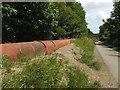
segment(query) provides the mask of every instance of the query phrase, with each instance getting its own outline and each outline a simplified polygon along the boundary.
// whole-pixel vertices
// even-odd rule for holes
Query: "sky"
[[[76,1],[81,3],[83,7],[86,12],[86,20],[88,24],[88,28],[90,28],[90,30],[94,33],[99,33],[99,26],[103,24],[102,19],[106,19],[105,20],[110,17],[111,11],[113,11],[113,0],[76,0]]]

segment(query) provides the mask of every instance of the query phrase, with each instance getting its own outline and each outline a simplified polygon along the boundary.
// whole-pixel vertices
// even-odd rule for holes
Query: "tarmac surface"
[[[120,63],[120,56],[118,52],[113,50],[114,49],[109,48],[106,46],[102,44],[101,44],[100,40],[99,42],[96,42],[96,47],[99,52],[101,55],[103,59],[109,70],[112,74],[114,78],[118,83],[118,84],[120,88],[120,76],[119,78],[120,74],[120,68],[119,70],[120,66],[119,67]]]

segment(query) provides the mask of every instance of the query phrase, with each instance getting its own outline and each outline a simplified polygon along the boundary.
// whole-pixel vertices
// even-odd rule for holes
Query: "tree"
[[[22,41],[28,41],[44,39],[52,39],[52,37],[50,36],[54,35],[53,31],[56,26],[57,28],[57,23],[58,23],[56,19],[58,14],[57,9],[54,9],[52,5],[52,3],[44,3],[46,2],[36,3],[30,2],[28,3],[24,2],[19,3],[17,2],[15,3],[3,3],[3,18],[2,16],[3,22],[3,42],[12,41],[12,42],[17,41],[17,42]],[[10,13],[7,13],[8,12]]]
[[[113,45],[111,46],[116,47],[120,49],[120,41],[119,43],[120,39],[120,1],[118,2],[114,2],[114,7],[112,12],[111,13],[111,17],[106,20],[108,21],[104,21],[104,24],[100,26],[100,34],[99,35],[100,39],[108,44]]]
[[[3,39],[3,43],[8,42],[17,42],[39,40],[59,39],[66,38],[72,38],[79,37],[84,35],[88,35],[87,24],[85,20],[85,12],[82,7],[80,3],[74,2],[8,2],[3,2],[2,5],[2,19]]]

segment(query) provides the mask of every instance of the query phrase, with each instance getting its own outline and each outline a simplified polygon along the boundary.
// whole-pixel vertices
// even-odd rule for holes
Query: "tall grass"
[[[4,77],[2,84],[3,88],[50,88],[55,87],[57,86],[57,82],[61,79],[61,72],[60,74],[59,70],[61,67],[61,65],[59,65],[63,62],[58,62],[56,61],[56,57],[52,57],[52,58],[41,60],[38,63],[34,62],[31,64],[27,64],[23,69],[23,71],[16,74],[13,74],[12,77]],[[10,79],[11,78],[13,79]]]
[[[94,45],[95,41],[94,40],[87,37],[81,37],[80,39],[72,40],[71,42],[75,44],[76,46],[80,48],[81,52],[80,50],[80,55],[81,53],[82,57],[77,59],[79,61],[86,64],[91,68],[98,70],[100,69],[100,64],[97,62],[95,62],[93,61],[94,57],[94,51],[95,43]]]
[[[70,70],[67,72],[66,72],[69,79],[68,86],[66,87],[75,88],[96,88],[100,87],[100,83],[97,81],[96,81],[93,83],[88,83],[89,79],[88,81],[88,76],[82,71],[80,70],[76,67],[69,67]]]
[[[95,82],[93,83],[89,83],[88,80],[88,76],[82,71],[77,68],[78,67],[68,65],[69,63],[69,61],[67,60],[57,59],[57,55],[56,54],[52,56],[48,58],[49,57],[45,58],[44,57],[41,61],[41,57],[36,63],[36,61],[31,63],[26,64],[26,65],[21,72],[17,73],[10,71],[9,74],[5,73],[3,78],[2,79],[2,87],[5,88],[59,88],[57,87],[62,88],[96,88],[100,86],[100,84]],[[66,80],[67,84],[66,84],[63,82],[61,86],[60,82],[61,80],[64,75],[65,75]],[[6,63],[5,65],[4,63],[4,67],[7,67]],[[9,66],[10,69],[13,66]],[[9,59],[5,58],[7,59],[6,61]],[[6,62],[7,63],[10,61]],[[23,57],[24,59],[24,56]],[[63,69],[64,68],[66,69]]]
[[[8,57],[4,56],[3,55],[1,59],[2,63],[2,67],[6,69],[6,72],[10,72],[11,70],[12,65],[11,61]]]

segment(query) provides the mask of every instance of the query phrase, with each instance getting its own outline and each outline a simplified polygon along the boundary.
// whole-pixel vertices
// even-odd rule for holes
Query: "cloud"
[[[98,16],[104,19],[108,18],[110,15],[103,11],[98,11]]]
[[[78,2],[82,3],[83,6],[87,5],[89,3],[108,3],[113,1],[111,0],[75,0]]]
[[[112,3],[110,2],[100,2],[98,3],[94,2],[90,2],[85,5],[84,6],[85,10],[89,11],[93,10],[91,11],[96,10],[110,10],[112,5]]]
[[[83,7],[86,12],[86,20],[88,24],[88,29],[89,27],[91,31],[95,33],[97,32],[98,34],[99,30],[99,26],[103,23],[102,20],[102,19],[106,19],[109,18],[111,13],[109,12],[111,12],[113,7],[113,3],[112,0],[93,0],[95,1],[91,0],[76,0],[81,3]]]

